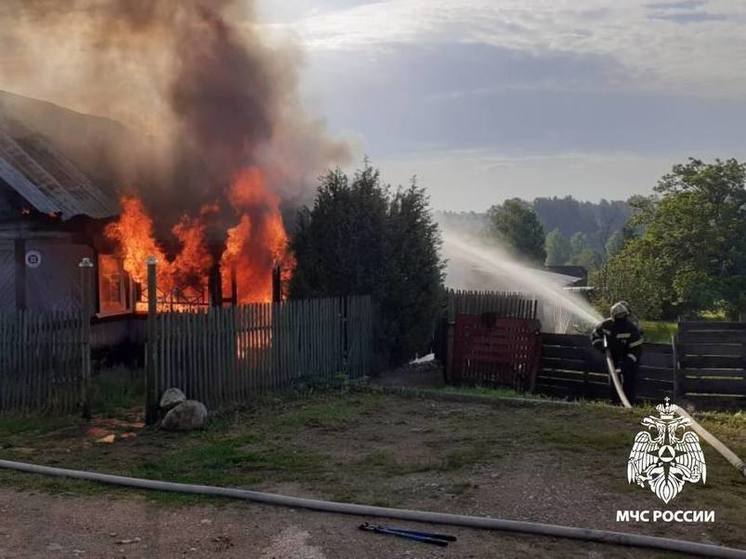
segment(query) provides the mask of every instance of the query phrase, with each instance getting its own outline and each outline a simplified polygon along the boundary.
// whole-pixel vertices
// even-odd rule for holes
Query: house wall
[[[79,262],[86,256],[95,262],[95,254],[92,247],[74,241],[69,234],[45,232],[36,235],[30,231],[17,230],[12,233],[0,231],[0,311],[7,311],[25,309],[39,311],[72,310],[79,309],[81,304],[80,273]],[[26,256],[33,251],[37,252],[41,259],[36,267],[28,262]],[[96,301],[95,280],[91,285],[90,301]]]
[[[30,251],[37,251],[42,257],[40,266],[36,268],[26,267],[26,307],[30,310],[74,310],[80,308],[82,297],[80,286],[81,271],[78,264],[85,256],[95,262],[94,252],[92,248],[84,245],[48,240],[28,240],[26,244],[26,254]],[[89,295],[91,301],[95,301],[95,288]]]
[[[0,310],[8,310],[16,308],[15,286],[15,254],[13,241],[0,239]]]

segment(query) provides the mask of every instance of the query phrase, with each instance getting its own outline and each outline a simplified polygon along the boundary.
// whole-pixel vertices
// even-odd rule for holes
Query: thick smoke
[[[127,131],[101,140],[100,145],[89,145],[88,158],[105,158],[116,176],[110,180],[142,197],[151,211],[172,225],[182,213],[196,215],[203,204],[229,199],[228,188],[242,170],[256,165],[263,169],[269,188],[286,200],[300,198],[322,169],[347,157],[345,147],[325,136],[323,125],[303,114],[297,91],[298,54],[291,47],[268,47],[250,1],[218,0],[5,0],[0,10],[0,88],[47,100],[84,112],[109,117],[126,125]],[[63,129],[51,133],[64,138]],[[231,211],[221,204],[221,213]]]

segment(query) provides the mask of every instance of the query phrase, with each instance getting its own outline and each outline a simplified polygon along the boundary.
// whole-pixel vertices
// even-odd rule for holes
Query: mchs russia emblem
[[[665,405],[659,404],[656,408],[660,417],[646,416],[641,423],[646,429],[636,435],[627,466],[628,483],[636,483],[642,487],[648,487],[665,503],[669,503],[683,488],[686,482],[695,483],[706,480],[706,466],[698,435],[687,429],[691,421],[676,414],[677,406],[670,404],[667,397]]]

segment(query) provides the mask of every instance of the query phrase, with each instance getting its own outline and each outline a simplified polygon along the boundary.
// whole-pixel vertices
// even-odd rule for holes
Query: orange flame
[[[180,222],[173,227],[172,231],[181,245],[181,250],[171,264],[174,276],[174,281],[176,285],[192,288],[196,290],[204,290],[207,286],[207,276],[214,260],[208,250],[206,241],[205,224],[198,220],[184,216]]]
[[[283,267],[283,280],[289,279],[295,265],[287,251],[288,239],[282,220],[279,197],[268,189],[264,175],[259,168],[248,168],[238,175],[232,185],[228,197],[233,208],[240,217],[236,225],[227,230],[225,249],[221,257],[222,285],[224,297],[231,293],[232,273],[234,269],[239,303],[272,301],[272,269],[277,263]],[[171,230],[180,247],[172,261],[166,257],[166,252],[155,239],[153,222],[140,199],[125,196],[121,200],[122,212],[118,221],[107,226],[105,233],[107,238],[117,243],[124,267],[134,281],[145,287],[147,282],[147,258],[154,255],[158,261],[157,276],[159,293],[178,299],[185,294],[190,298],[206,292],[209,274],[214,261],[208,248],[205,220],[220,209],[216,206],[203,207],[198,217],[184,216]]]
[[[268,189],[264,175],[260,169],[253,167],[244,170],[236,178],[231,187],[229,198],[235,210],[242,215],[239,223],[228,231],[228,241],[221,260],[223,290],[229,292],[231,283],[231,270],[235,268],[237,290],[240,303],[259,302],[268,302],[272,300],[272,269],[277,264],[281,264],[286,274],[290,273],[293,265],[287,255],[288,238],[282,220],[279,197]]]
[[[169,264],[162,250],[156,243],[153,232],[153,223],[140,200],[134,197],[124,197],[120,200],[122,211],[119,220],[108,225],[104,231],[107,238],[118,243],[124,269],[135,282],[142,284],[147,283],[147,259],[153,255],[158,261],[158,283],[165,288],[170,278]]]

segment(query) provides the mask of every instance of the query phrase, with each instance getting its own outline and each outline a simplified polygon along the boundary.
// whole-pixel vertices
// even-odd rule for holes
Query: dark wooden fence
[[[481,315],[457,314],[455,324],[455,338],[450,370],[447,380],[450,384],[498,387],[508,387],[522,392],[533,390],[539,363],[540,347],[540,325],[538,320],[518,318],[498,318],[489,312]]]
[[[89,335],[86,323],[79,312],[38,312],[23,311],[0,314],[0,413],[46,413],[63,414],[70,413],[87,405],[90,374],[90,358]]]
[[[720,322],[681,322],[675,344],[678,361],[677,383],[682,394],[695,406],[705,409],[746,409],[746,323]]]
[[[535,391],[548,395],[571,398],[608,399],[610,395],[607,371],[603,355],[592,347],[588,336],[578,335],[549,334],[544,333],[542,337],[542,347],[541,366],[536,383]],[[637,396],[639,400],[661,401],[665,396],[674,397],[674,362],[673,349],[670,344],[656,344],[646,343],[643,347],[643,358],[637,375]]]
[[[211,309],[206,312],[158,313],[154,316],[148,350],[152,351],[153,373],[151,402],[168,387],[181,388],[188,397],[202,401],[211,408],[249,402],[257,396],[304,381],[332,380],[341,375],[348,378],[359,378],[371,371],[373,356],[373,305],[369,296],[342,298],[306,300]]]

